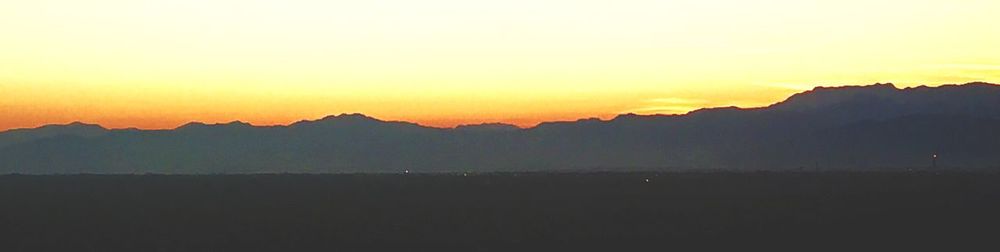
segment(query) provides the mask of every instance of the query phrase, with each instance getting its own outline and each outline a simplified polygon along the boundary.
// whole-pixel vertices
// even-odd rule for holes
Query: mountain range
[[[349,173],[543,171],[659,171],[684,170],[778,171],[797,170],[820,171],[902,171],[920,169],[987,171],[1000,170],[1000,85],[980,82],[932,87],[898,88],[889,83],[864,86],[820,87],[794,95],[781,102],[763,108],[707,108],[680,115],[621,115],[609,120],[591,119],[544,123],[524,129],[504,124],[467,125],[454,128],[434,128],[406,122],[380,120],[360,114],[344,114],[282,126],[255,126],[240,122],[221,124],[192,123],[170,130],[106,129],[98,125],[79,123],[0,132],[0,174],[149,173],[180,174],[249,173]]]

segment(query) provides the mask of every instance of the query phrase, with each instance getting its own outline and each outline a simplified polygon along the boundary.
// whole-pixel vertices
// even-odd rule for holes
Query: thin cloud
[[[683,106],[653,106],[649,107],[644,107],[631,110],[625,113],[650,114],[681,114],[686,113],[693,110],[699,109],[701,107]]]
[[[701,99],[697,99],[674,97],[664,97],[660,98],[654,98],[643,100],[642,103],[646,105],[641,107],[621,112],[624,113],[649,114],[681,114],[707,106],[709,101]]]

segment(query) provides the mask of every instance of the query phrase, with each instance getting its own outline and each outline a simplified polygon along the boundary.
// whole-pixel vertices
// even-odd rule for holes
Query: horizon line
[[[881,86],[887,85],[896,90],[905,90],[921,88],[939,88],[943,87],[982,84],[1000,86],[999,84],[983,81],[973,81],[960,84],[941,84],[932,86],[922,85],[900,88],[891,82],[879,82],[872,84],[865,84],[830,86],[819,85],[804,89],[781,100],[764,106],[747,107],[733,106],[719,106],[698,108],[682,113],[643,113],[629,112],[617,113],[605,120],[599,116],[583,117],[575,119],[563,120],[542,121],[530,126],[523,126],[508,122],[498,121],[488,121],[458,124],[448,127],[429,125],[407,120],[386,120],[360,112],[346,112],[338,114],[329,114],[317,119],[302,119],[291,123],[263,124],[255,124],[241,120],[235,120],[227,122],[209,123],[193,120],[171,128],[110,127],[96,123],[92,123],[79,120],[63,123],[51,123],[33,127],[25,127],[4,129],[0,130],[0,134],[16,131],[38,129],[55,126],[69,126],[76,125],[97,126],[106,130],[132,130],[155,131],[166,131],[177,130],[190,125],[200,125],[213,126],[235,124],[244,124],[249,126],[262,128],[275,127],[290,127],[302,123],[315,122],[333,118],[348,116],[361,116],[382,122],[393,123],[406,123],[433,129],[455,129],[463,127],[469,127],[489,125],[497,125],[510,126],[519,129],[532,129],[544,124],[557,123],[567,123],[594,120],[605,122],[612,121],[620,117],[629,116],[663,117],[670,116],[685,116],[706,110],[723,109],[733,109],[746,110],[767,108],[781,103],[796,95],[812,92],[817,90]]]

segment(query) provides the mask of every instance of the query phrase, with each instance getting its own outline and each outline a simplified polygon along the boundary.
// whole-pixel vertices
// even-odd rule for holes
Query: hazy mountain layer
[[[896,170],[933,168],[932,155],[939,155],[935,169],[1000,170],[1000,86],[986,83],[969,84],[899,89],[889,84],[854,87],[820,88],[794,95],[785,101],[761,109],[717,108],[698,110],[685,115],[640,116],[622,115],[607,121],[589,119],[572,122],[552,122],[525,129],[499,124],[487,124],[446,129],[425,127],[412,123],[383,121],[358,114],[348,114],[276,127],[257,127],[238,122],[214,125],[192,123],[173,130],[108,130],[95,125],[75,124],[0,132],[0,173],[241,173],[264,172],[320,173],[339,172],[442,172],[612,170],[662,170],[693,169],[760,170]]]

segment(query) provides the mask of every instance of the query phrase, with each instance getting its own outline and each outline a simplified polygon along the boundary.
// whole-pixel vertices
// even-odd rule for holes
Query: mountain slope
[[[72,136],[87,137],[97,137],[106,134],[108,130],[98,125],[93,125],[76,122],[71,124],[61,125],[49,125],[32,129],[18,129],[2,132],[0,132],[0,148],[24,142],[30,142],[42,139],[68,135]]]

